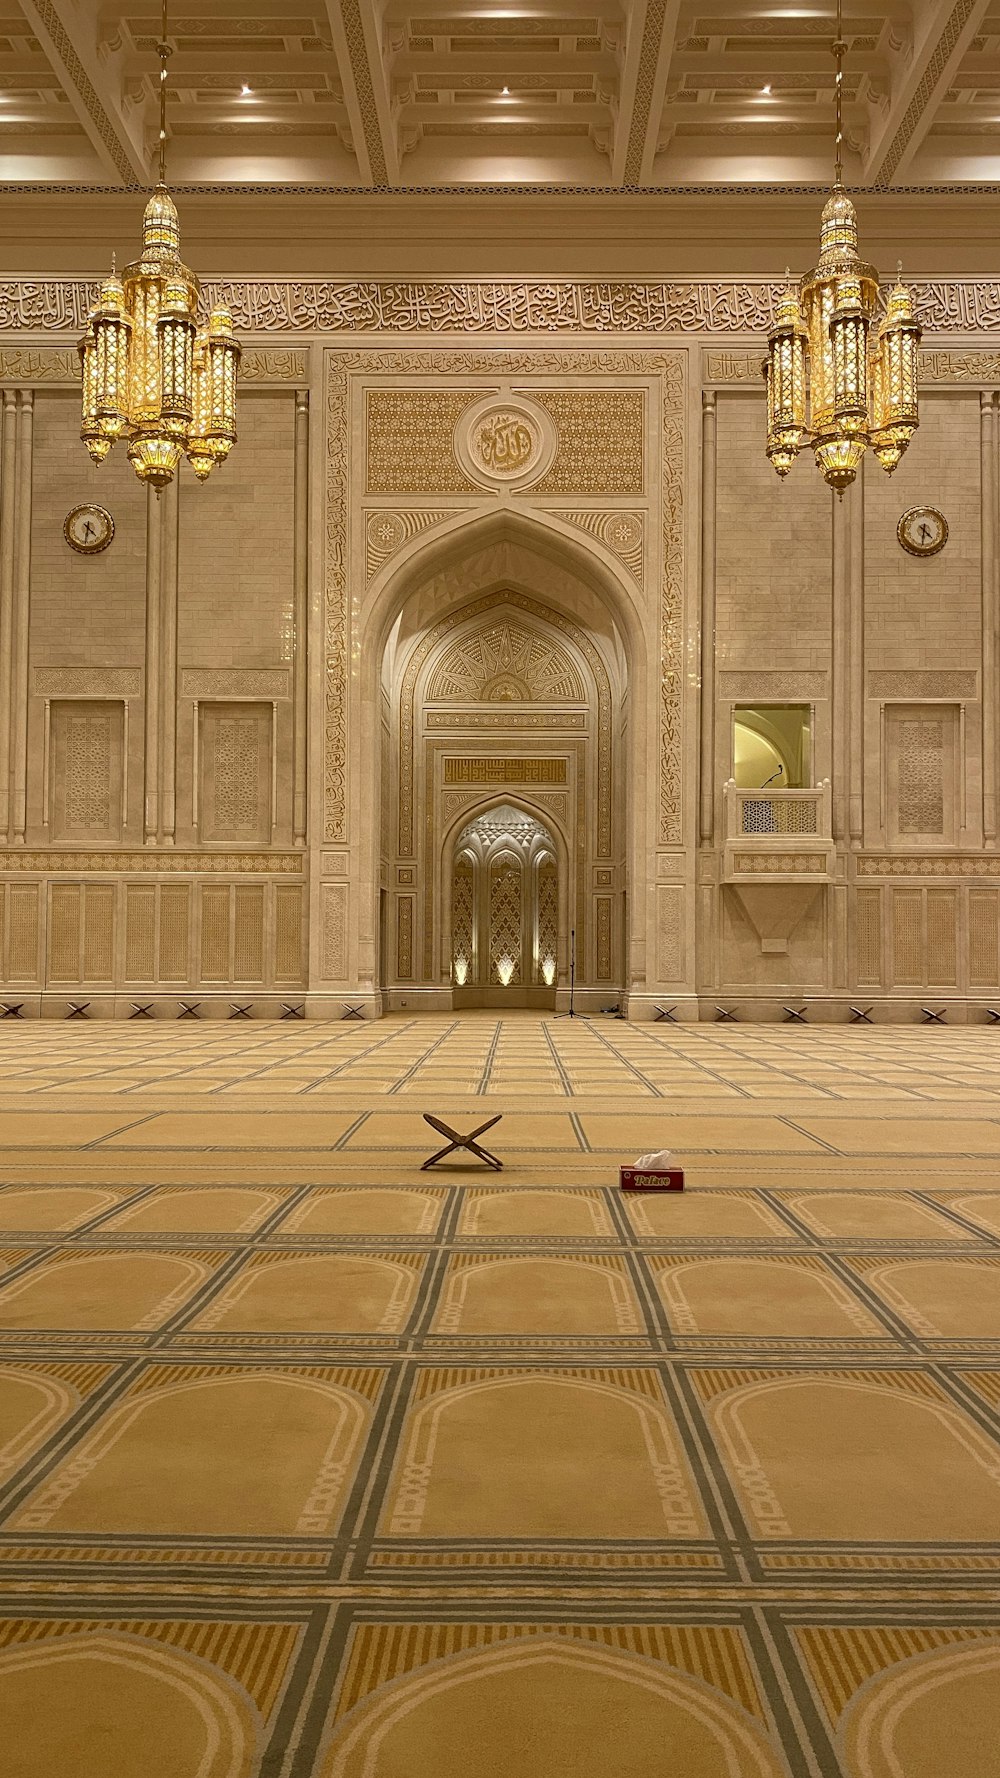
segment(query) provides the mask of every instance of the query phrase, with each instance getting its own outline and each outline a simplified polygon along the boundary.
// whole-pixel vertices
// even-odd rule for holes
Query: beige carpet
[[[984,1031],[674,1027],[474,1015],[335,1025],[4,1025],[0,1125],[0,1709],[6,1773],[29,1778],[632,1778],[997,1778],[996,1698],[1000,1695],[1000,1039]],[[504,1112],[488,1139],[505,1162],[500,1176],[470,1164],[420,1172],[436,1141],[419,1115],[426,1108],[463,1127]],[[688,1174],[685,1195],[621,1198],[617,1161],[661,1145],[675,1148]]]

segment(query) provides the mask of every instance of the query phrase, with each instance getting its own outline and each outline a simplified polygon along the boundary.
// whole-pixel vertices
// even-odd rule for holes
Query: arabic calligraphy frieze
[[[486,280],[441,282],[349,281],[317,279],[217,280],[203,285],[207,304],[228,303],[237,331],[247,334],[600,334],[766,334],[782,283],[765,279],[633,282]],[[80,333],[98,286],[70,278],[0,280],[0,332]],[[943,278],[911,281],[916,309],[926,333],[1000,333],[1000,280]]]

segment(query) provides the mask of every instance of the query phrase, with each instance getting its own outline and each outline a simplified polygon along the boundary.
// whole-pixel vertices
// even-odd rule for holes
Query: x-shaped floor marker
[[[449,1138],[448,1144],[423,1163],[421,1171],[432,1167],[454,1151],[460,1149],[468,1150],[496,1171],[503,1170],[503,1163],[480,1145],[477,1139],[501,1120],[502,1114],[494,1116],[468,1134],[463,1136],[434,1115],[425,1113],[422,1118],[440,1134]]]

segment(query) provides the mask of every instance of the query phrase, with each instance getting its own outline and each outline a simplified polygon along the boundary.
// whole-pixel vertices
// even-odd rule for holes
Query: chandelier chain
[[[156,51],[160,62],[159,77],[159,127],[158,150],[158,180],[160,185],[166,185],[166,146],[167,140],[166,109],[168,73],[167,62],[173,50],[167,40],[168,24],[168,0],[162,0],[161,37],[156,46]]]
[[[835,186],[839,187],[842,183],[843,161],[843,124],[842,109],[843,87],[843,61],[847,46],[843,38],[842,11],[842,0],[837,0],[836,11],[836,35],[831,48],[836,60],[835,95],[836,128],[835,145]]]

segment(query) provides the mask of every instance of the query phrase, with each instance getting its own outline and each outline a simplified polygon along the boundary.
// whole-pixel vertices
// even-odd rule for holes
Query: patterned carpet
[[[985,1030],[821,1030],[404,1016],[336,1025],[4,1025],[0,1122],[0,1721],[11,1778],[638,1778],[997,1778],[1000,1650],[1000,1037]],[[464,1127],[504,1112],[489,1140],[506,1164],[501,1176],[471,1164],[419,1172],[436,1142],[419,1115],[426,1108]],[[617,1161],[666,1145],[687,1168],[686,1194],[623,1199],[615,1188]]]

